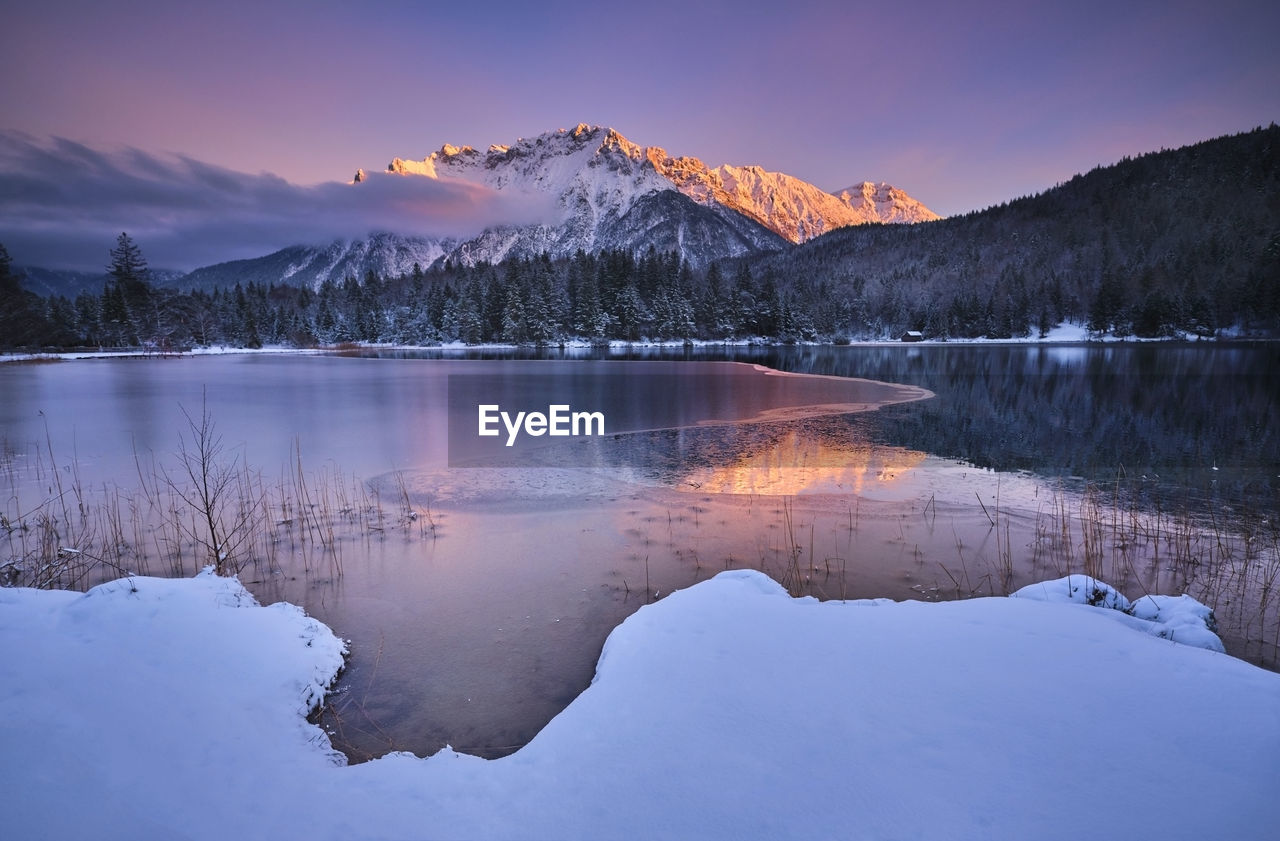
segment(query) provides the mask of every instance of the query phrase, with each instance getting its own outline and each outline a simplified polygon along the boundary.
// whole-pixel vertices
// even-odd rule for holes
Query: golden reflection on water
[[[899,447],[874,445],[864,441],[838,441],[829,436],[815,436],[793,429],[773,439],[769,446],[741,454],[731,463],[694,470],[684,475],[681,488],[703,493],[780,495],[869,493],[901,481],[926,459],[926,453]]]

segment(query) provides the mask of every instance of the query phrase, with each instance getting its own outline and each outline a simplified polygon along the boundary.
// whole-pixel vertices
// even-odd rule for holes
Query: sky
[[[633,141],[718,164],[756,164],[834,190],[865,180],[890,182],[947,216],[1041,191],[1100,164],[1269,124],[1280,116],[1280,3],[1220,2],[856,2],[505,2],[225,2],[192,4],[161,0],[0,2],[0,238],[18,264],[103,263],[114,230],[133,231],[154,265],[193,265],[262,253],[295,242],[344,235],[354,218],[380,224],[409,203],[412,222],[447,233],[513,211],[436,185],[412,199],[397,194],[373,207],[334,209],[336,189],[358,169],[381,170],[394,157],[421,158],[447,142],[484,148],[583,122],[612,126]]]

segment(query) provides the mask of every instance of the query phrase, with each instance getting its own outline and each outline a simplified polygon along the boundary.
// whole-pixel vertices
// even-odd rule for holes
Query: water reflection
[[[847,418],[859,438],[1002,471],[1031,471],[1047,477],[1078,477],[1095,482],[1114,482],[1118,477],[1160,485],[1166,495],[1274,509],[1280,506],[1280,346],[1272,344],[1225,345],[1215,344],[848,346],[522,349],[397,352],[393,354],[432,357],[730,360],[756,363],[785,371],[852,377],[921,386],[938,397]]]
[[[933,598],[993,593],[1070,571],[1092,570],[1131,593],[1190,591],[1217,607],[1233,651],[1274,665],[1280,642],[1275,603],[1253,598],[1258,571],[1276,570],[1274,528],[1237,539],[1219,519],[1208,532],[1163,506],[1152,516],[1090,491],[974,466],[1112,480],[1122,465],[1143,489],[1239,496],[1276,507],[1278,369],[1276,348],[1090,347],[896,347],[660,349],[623,353],[650,359],[735,359],[797,371],[907,383],[935,391],[939,397],[860,413],[744,422],[782,404],[764,390],[801,383],[816,390],[791,403],[872,400],[846,394],[856,384],[739,374],[688,394],[638,389],[611,398],[627,431],[577,444],[601,470],[568,469],[555,450],[541,450],[538,469],[449,470],[444,445],[446,371],[464,364],[388,364],[374,360],[241,358],[98,362],[0,369],[0,433],[19,450],[3,458],[9,520],[27,509],[28,488],[15,488],[25,460],[44,458],[45,418],[59,458],[75,450],[95,461],[83,472],[85,488],[134,477],[133,449],[172,452],[182,417],[177,405],[198,406],[204,392],[230,446],[272,477],[297,441],[310,467],[332,461],[364,478],[378,513],[375,527],[336,535],[344,575],[325,563],[299,571],[288,526],[274,525],[279,556],[246,568],[243,578],[260,598],[298,602],[354,642],[354,656],[326,725],[342,733],[354,757],[405,748],[425,755],[447,743],[484,756],[500,756],[526,741],[589,682],[605,635],[640,605],[730,567],[759,567],[800,592],[825,597]],[[561,359],[552,370],[579,381],[590,371],[572,356],[614,358],[609,352],[532,352]],[[155,538],[144,529],[124,532],[124,542],[144,549]],[[517,381],[532,368],[505,363],[492,367]],[[522,351],[461,353],[492,358],[532,355]]]
[[[879,446],[854,440],[825,440],[797,429],[791,429],[776,435],[768,445],[751,448],[723,464],[690,470],[681,475],[678,485],[691,491],[718,494],[761,494],[765,495],[846,494],[871,495],[882,499],[887,486],[908,481],[911,471],[926,459],[926,453],[897,447]]]

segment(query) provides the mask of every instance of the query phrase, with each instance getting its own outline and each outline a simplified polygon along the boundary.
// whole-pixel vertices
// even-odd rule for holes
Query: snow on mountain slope
[[[508,194],[524,195],[546,202],[547,210],[544,224],[493,228],[459,246],[452,255],[466,263],[548,253],[554,257],[570,256],[578,250],[597,251],[615,247],[640,252],[650,247],[678,249],[686,260],[698,266],[715,259],[780,248],[784,244],[767,231],[714,204],[701,208],[678,199],[654,200],[656,194],[677,194],[671,181],[658,172],[645,149],[634,144],[612,129],[582,124],[571,131],[561,130],[480,152],[471,147],[448,145],[417,162],[396,157],[387,168],[387,174],[465,181]],[[671,218],[656,218],[653,211],[660,206]]]
[[[208,289],[252,282],[264,285],[284,283],[315,289],[326,280],[340,282],[349,276],[361,280],[369,270],[383,277],[410,273],[415,263],[426,269],[452,251],[457,241],[402,236],[379,232],[362,239],[336,241],[326,246],[293,246],[259,258],[226,262],[196,269],[181,280],[181,287]]]
[[[456,178],[485,185],[496,190],[551,194],[560,199],[562,208],[573,210],[571,201],[579,197],[590,198],[594,207],[603,210],[626,207],[638,196],[671,187],[650,167],[645,167],[644,151],[612,129],[580,125],[573,130],[552,132],[530,139],[521,139],[511,146],[493,145],[484,154],[468,146],[445,145],[422,161],[393,160],[387,171],[405,175],[420,175],[436,178]]]
[[[356,171],[350,189],[362,190],[377,178],[422,178],[471,185],[511,200],[533,223],[496,225],[461,239],[381,233],[322,246],[294,246],[260,258],[199,268],[181,281],[185,288],[209,288],[241,282],[284,283],[315,288],[325,281],[364,277],[370,270],[381,276],[405,274],[417,263],[425,269],[448,258],[466,265],[547,254],[554,258],[571,257],[576,251],[619,249],[634,253],[675,251],[696,268],[719,259],[779,250],[839,227],[871,221],[906,222],[938,218],[908,195],[887,185],[862,184],[833,195],[797,178],[752,166],[708,168],[694,157],[672,158],[660,147],[641,147],[611,128],[583,124],[483,150],[447,144],[421,160],[394,159],[383,172]]]
[[[349,276],[360,278],[369,270],[383,277],[408,274],[416,262],[425,269],[445,255],[451,242],[424,238],[409,238],[383,233],[356,240],[335,242],[323,250],[315,251],[286,271],[286,280],[302,272],[307,284],[316,285],[328,279],[339,281]]]
[[[770,172],[757,166],[709,168],[695,157],[671,157],[663,148],[637,146],[613,129],[581,124],[571,131],[562,130],[519,141],[513,146],[491,146],[484,154],[468,146],[446,145],[420,162],[395,158],[386,170],[394,174],[460,179],[502,191],[550,194],[556,198],[563,218],[585,226],[621,217],[640,196],[674,188],[703,206],[737,211],[795,244],[839,227],[870,222],[916,222],[940,218],[919,202],[891,185],[863,183],[834,195],[784,173]]]
[[[833,193],[838,199],[857,213],[865,215],[864,221],[876,221],[888,223],[911,223],[936,220],[941,217],[901,190],[886,183],[862,182]]]
[[[768,172],[757,166],[737,167],[726,165],[713,169],[706,167],[699,159],[690,157],[670,158],[663,149],[653,148],[649,152],[653,165],[683,192],[703,204],[719,204],[733,209],[760,222],[792,242],[802,242],[838,227],[868,221],[858,217],[835,197],[806,182],[781,173]]]

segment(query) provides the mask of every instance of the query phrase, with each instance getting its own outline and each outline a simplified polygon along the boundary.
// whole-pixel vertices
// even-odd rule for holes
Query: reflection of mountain
[[[862,430],[851,426],[847,419],[854,415],[836,415],[775,422],[733,423],[644,432],[599,439],[593,454],[597,465],[626,469],[634,478],[697,493],[784,495],[865,493],[885,488],[905,477],[927,457],[925,453],[869,441]]]
[[[791,371],[873,379],[921,386],[934,391],[936,398],[823,421],[834,435],[903,447],[999,470],[1026,470],[1050,476],[1080,476],[1103,483],[1146,475],[1166,489],[1245,493],[1248,504],[1276,507],[1280,493],[1280,347],[1270,344],[1220,346],[1127,344],[1079,346],[950,345],[820,347],[816,346],[639,349],[620,356],[651,359],[731,359]],[[687,459],[686,470],[735,463],[737,456],[723,452],[717,462],[690,445],[672,456]],[[572,354],[605,358],[611,353],[583,349]]]
[[[496,439],[485,439],[492,447],[478,446],[470,424],[453,436],[460,423],[450,423],[449,466],[456,468],[608,468],[622,471],[621,478],[701,493],[736,494],[864,494],[893,485],[926,459],[923,452],[868,441],[863,433],[844,420],[848,415],[799,414],[785,419],[725,421],[626,431],[627,424],[617,405],[596,401],[608,417],[621,419],[607,435],[557,439],[525,437],[509,447]],[[694,395],[704,413],[711,377],[672,377],[668,392]],[[450,394],[450,405],[476,405],[469,381]],[[589,400],[590,381],[571,384],[578,397]],[[816,378],[785,378],[791,382],[823,382]],[[539,486],[551,478],[542,470],[537,471]],[[738,377],[742,389],[749,389],[749,377]],[[477,378],[483,391],[495,393],[481,378]],[[653,382],[637,389],[643,392],[659,378],[649,377]],[[584,474],[584,488],[593,478]],[[737,408],[749,416],[753,413],[741,406]],[[464,413],[469,421],[474,409]],[[652,410],[653,400],[643,401]]]
[[[926,459],[926,453],[896,447],[877,445],[855,439],[816,435],[811,431],[789,425],[763,446],[757,445],[742,452],[736,460],[694,469],[681,479],[681,487],[707,493],[782,495],[811,494],[869,494],[877,487],[893,483]]]

